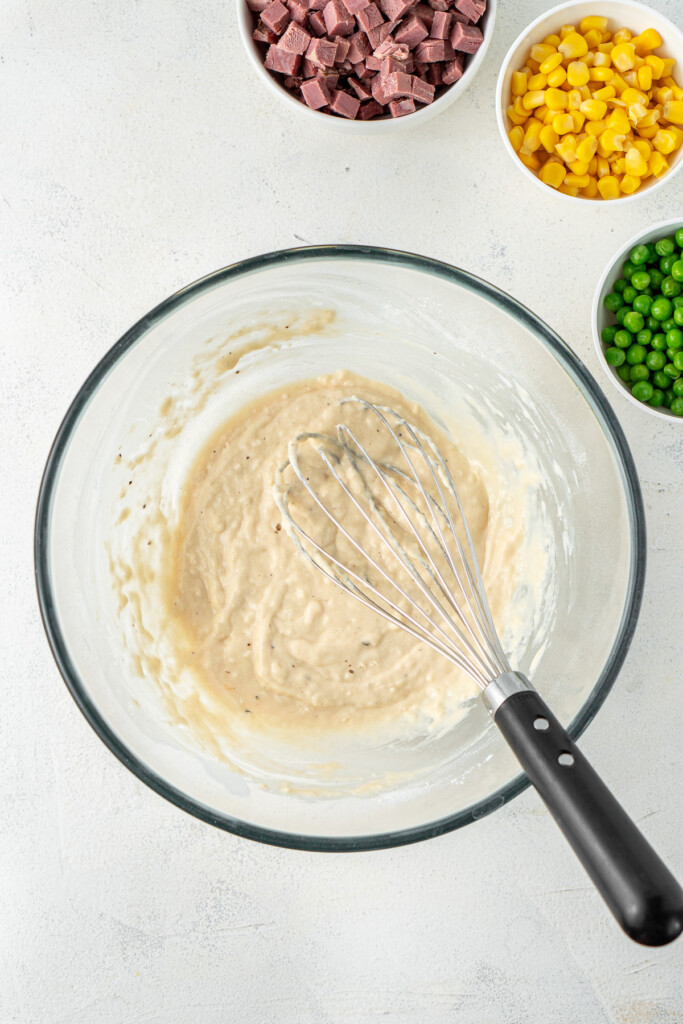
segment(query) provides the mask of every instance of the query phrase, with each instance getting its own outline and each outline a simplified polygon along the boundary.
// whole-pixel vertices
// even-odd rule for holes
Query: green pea
[[[633,307],[635,311],[645,316],[649,315],[652,303],[652,298],[646,294],[642,293],[637,295],[633,302]]]
[[[631,367],[630,372],[630,378],[631,382],[637,382],[649,380],[650,374],[650,370],[642,363]]]
[[[660,322],[652,316],[651,312],[650,314],[646,319],[646,326],[654,332],[658,332],[660,329]]]
[[[654,289],[659,288],[661,282],[666,276],[659,268],[653,267],[649,271],[651,279],[651,284]]]
[[[674,365],[679,371],[683,371],[683,351],[678,350],[675,354],[673,360]]]
[[[653,374],[652,381],[659,388],[665,390],[671,386],[671,380],[668,375],[662,371],[658,371]]]
[[[679,228],[676,232],[674,237],[677,244],[679,248],[683,249],[683,228]]]
[[[675,309],[683,306],[683,294],[676,296],[672,299],[672,304]]]
[[[649,253],[646,245],[640,244],[634,247],[631,251],[629,258],[632,263],[637,266],[644,264],[648,259]]]
[[[671,404],[670,409],[673,414],[677,416],[683,416],[683,397],[675,397]]]
[[[676,325],[673,317],[668,318],[660,324],[660,329],[666,333],[671,330],[675,328]]]
[[[654,393],[654,389],[648,381],[640,381],[633,386],[632,391],[633,396],[638,400],[642,402],[648,402],[652,397]]]
[[[654,389],[653,394],[648,404],[651,406],[656,408],[661,407],[664,401],[664,392],[659,389]]]
[[[647,271],[639,270],[632,275],[631,280],[632,287],[638,291],[641,291],[649,286],[651,280],[650,275]],[[635,293],[628,301],[632,301],[636,298]],[[627,292],[625,290],[624,297],[626,299]]]
[[[679,378],[682,372],[672,363],[667,363],[664,368],[662,372],[668,376],[671,380],[675,380]]]
[[[631,368],[628,364],[624,364],[615,369],[617,374],[622,381],[629,383],[630,381],[630,372]],[[669,383],[669,379],[667,377],[667,383]]]
[[[657,351],[651,351],[646,355],[645,363],[648,368],[653,371],[658,371],[663,369],[667,361],[666,357],[663,352]]]
[[[631,334],[626,330],[617,330],[614,335],[613,340],[613,344],[619,348],[625,349],[631,345],[633,341]]]
[[[618,309],[614,315],[617,322],[621,325],[623,325],[623,321],[626,314],[631,311],[631,306],[623,305]]]
[[[638,294],[638,290],[636,288],[633,283],[627,287],[622,294],[623,302],[627,304],[631,305]]]
[[[660,286],[661,293],[666,297],[671,298],[678,296],[681,293],[682,287],[680,282],[675,280],[671,276],[665,277]]]
[[[645,347],[636,343],[631,345],[626,352],[626,360],[629,364],[634,365],[639,364],[644,362],[647,354]]]
[[[637,343],[645,346],[649,345],[653,337],[652,332],[648,329],[641,329],[636,335],[636,339]]]
[[[670,272],[675,281],[679,282],[683,282],[683,259],[679,259],[678,261],[674,263],[672,267]]]
[[[601,338],[603,342],[607,345],[612,344],[614,337],[617,332],[616,327],[612,325],[604,327],[601,332]]]
[[[623,325],[625,328],[633,334],[636,334],[643,329],[644,323],[644,319],[642,315],[636,311],[632,310],[624,316]]]
[[[673,382],[672,388],[674,395],[678,397],[683,395],[683,376]]]
[[[667,347],[666,339],[666,335],[663,333],[658,333],[652,336],[651,343],[650,343],[652,348],[656,350],[665,351]]]
[[[672,319],[677,326],[683,326],[683,306],[675,308]]]
[[[683,331],[675,327],[669,330],[668,330],[665,336],[668,348],[675,350],[683,348]]]
[[[654,243],[650,242],[651,243],[647,243],[648,255],[648,263],[654,263],[658,261],[659,256],[656,251],[656,247]]]
[[[672,307],[671,303],[666,297],[658,297],[652,302],[651,313],[652,317],[659,321],[665,321],[670,315]]]
[[[615,281],[613,288],[613,291],[620,294],[623,292],[628,285],[628,282],[624,278],[620,278]]]
[[[605,352],[605,358],[608,364],[615,367],[622,365],[625,361],[626,355],[623,349],[616,347],[608,347]]]
[[[671,269],[678,259],[677,255],[668,254],[667,256],[659,261],[659,268],[664,275],[670,275]]]
[[[671,388],[669,388],[664,391],[664,406],[670,409],[675,396]]]
[[[626,260],[622,267],[622,275],[627,281],[630,280],[632,275],[636,269],[635,265],[629,260]]]
[[[658,255],[664,257],[671,255],[675,250],[675,240],[671,237],[665,237],[658,240],[655,244],[655,250]]]
[[[615,292],[613,292],[606,295],[604,301],[605,307],[612,312],[616,312],[623,304],[622,297]]]

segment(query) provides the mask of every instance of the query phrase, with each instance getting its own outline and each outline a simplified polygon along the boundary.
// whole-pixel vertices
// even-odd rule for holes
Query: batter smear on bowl
[[[353,395],[393,407],[433,439],[446,458],[462,499],[480,561],[494,619],[501,632],[513,618],[513,595],[523,579],[526,526],[522,486],[517,504],[505,493],[492,493],[491,477],[464,456],[419,407],[392,388],[343,371],[272,391],[225,422],[204,448],[187,479],[177,527],[167,599],[184,679],[193,678],[199,698],[193,708],[185,702],[182,716],[191,730],[193,716],[204,733],[207,716],[219,730],[221,721],[240,720],[237,728],[286,734],[388,731],[390,735],[442,726],[462,714],[462,703],[477,693],[473,682],[439,655],[349,597],[313,569],[299,553],[282,525],[272,489],[277,470],[287,458],[288,442],[302,430],[333,434],[341,418],[340,401]],[[363,436],[377,432],[372,417],[359,403],[345,404],[343,418]]]

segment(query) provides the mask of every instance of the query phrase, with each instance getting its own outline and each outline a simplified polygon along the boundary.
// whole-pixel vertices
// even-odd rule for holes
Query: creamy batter
[[[168,615],[173,624],[175,659],[195,698],[183,702],[182,720],[191,731],[203,736],[224,726],[227,731],[264,731],[292,737],[295,733],[365,733],[378,728],[399,735],[410,725],[439,725],[477,691],[476,685],[447,660],[342,592],[305,561],[284,529],[272,490],[277,468],[286,460],[288,442],[303,430],[334,434],[342,399],[357,394],[379,405],[390,405],[430,436],[447,460],[462,499],[480,561],[494,620],[501,630],[523,572],[524,516],[511,519],[509,496],[490,492],[495,475],[469,462],[418,407],[391,388],[344,371],[272,391],[224,423],[202,451],[187,480],[172,549],[172,566],[164,588]],[[363,437],[377,428],[369,413],[359,405],[345,404],[342,418]]]

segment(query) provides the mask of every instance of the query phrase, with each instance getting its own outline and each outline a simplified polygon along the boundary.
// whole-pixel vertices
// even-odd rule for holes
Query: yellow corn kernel
[[[668,163],[665,157],[660,152],[653,152],[650,158],[648,165],[649,172],[656,177],[659,177],[668,170]]]
[[[659,48],[662,44],[662,39],[659,33],[654,28],[649,28],[633,38],[632,41],[636,49],[636,52],[642,56],[646,54],[650,51]]]
[[[526,129],[521,147],[519,152],[524,155],[529,156],[539,148],[540,144],[540,133],[543,127],[539,122],[532,120]]]
[[[544,164],[539,173],[539,179],[546,184],[554,188],[560,187],[563,183],[567,173],[565,167],[559,162],[549,161]]]
[[[552,48],[553,52],[543,61],[541,63],[539,69],[540,73],[547,75],[560,65],[563,59],[561,54]]]
[[[513,96],[522,96],[526,93],[528,86],[527,86],[529,75],[528,69],[524,69],[519,71],[513,71],[511,79],[511,92]]]
[[[662,84],[669,87],[672,91],[675,99],[679,99],[683,98],[683,91],[672,76],[668,76],[662,80]]]
[[[614,157],[610,159],[610,164],[611,172],[615,175],[620,176],[625,173],[625,161],[623,155],[618,157]]]
[[[613,130],[617,134],[626,134],[630,132],[631,126],[627,115],[623,109],[616,107],[609,115],[607,122],[609,128]]]
[[[619,29],[615,31],[612,38],[615,44],[620,44],[632,40],[632,34],[629,29],[624,27]]]
[[[598,52],[606,54],[611,54],[614,44],[605,40],[603,33],[603,42],[598,48]]]
[[[621,98],[624,103],[628,106],[635,103],[642,104],[648,104],[648,97],[638,89],[629,87],[622,93]]]
[[[613,128],[608,127],[599,137],[599,152],[602,151],[601,155],[610,155],[611,153],[623,151],[624,147],[624,141],[626,137],[624,134],[617,134]]]
[[[565,176],[565,184],[580,189],[584,188],[589,184],[590,178],[588,174],[578,174],[571,172]]]
[[[513,106],[509,106],[506,111],[507,116],[514,126],[520,126],[524,124],[527,119],[526,113],[522,115],[517,113]]]
[[[582,61],[571,61],[567,68],[567,79],[571,86],[577,87],[587,84],[590,78],[590,72],[586,64]]]
[[[637,73],[635,69],[632,69],[623,73],[623,78],[627,86],[633,88],[637,87]]]
[[[566,24],[560,27],[559,33],[561,41],[568,35],[576,32],[575,26],[570,24]]]
[[[578,197],[580,191],[576,188],[564,184],[557,190],[566,195],[573,197]]]
[[[549,88],[545,92],[545,103],[548,108],[555,111],[562,110],[566,110],[567,106],[567,93],[559,89]]]
[[[535,74],[539,72],[539,64],[530,58],[529,57],[525,63],[525,67],[531,74]]]
[[[603,47],[608,45],[610,48],[614,45],[612,41],[612,34],[608,30],[604,30],[602,34],[602,43],[600,47],[602,51]],[[603,52],[609,52],[608,48]]]
[[[670,100],[665,103],[663,110],[663,115],[666,120],[675,124],[683,124],[683,100]]]
[[[541,90],[527,92],[522,99],[522,104],[525,110],[529,111],[545,103],[545,92]]]
[[[566,113],[558,113],[553,117],[552,124],[553,129],[560,137],[574,131],[574,123],[570,114]]]
[[[567,108],[570,110],[575,109],[579,109],[582,101],[581,94],[578,89],[572,89],[567,92]]]
[[[656,106],[649,109],[646,113],[643,118],[640,119],[638,126],[639,131],[644,127],[651,127],[657,124],[661,115],[661,110]]]
[[[543,39],[542,42],[555,48],[558,46],[561,40],[559,35],[555,34],[551,34]]]
[[[582,34],[590,50],[595,48],[602,42],[602,32],[594,29]]]
[[[555,52],[555,47],[544,43],[537,43],[532,46],[530,52],[531,58],[540,64]]]
[[[662,58],[653,54],[645,57],[645,65],[651,68],[653,79],[658,80],[662,77],[664,70],[664,62]]]
[[[569,172],[578,176],[581,176],[588,173],[588,163],[585,163],[579,160],[570,161],[567,166]]]
[[[572,119],[574,127],[574,131],[578,133],[583,129],[586,119],[585,114],[579,111],[573,110],[569,112]]]
[[[545,90],[547,83],[547,77],[539,72],[529,78],[527,87],[529,91],[534,91]]]
[[[604,83],[611,82],[614,77],[614,72],[611,67],[601,66],[597,66],[590,69],[589,77],[591,81]]]
[[[683,130],[673,125],[669,125],[667,130],[671,133],[674,138],[675,142],[675,148],[679,148],[683,142]]]
[[[618,97],[619,97],[628,86],[627,82],[618,74],[616,72],[614,76],[610,81],[610,84],[614,87]]]
[[[648,93],[652,86],[653,76],[653,72],[651,67],[645,64],[639,68],[637,73],[638,85],[640,89]]]
[[[648,167],[647,160],[643,159],[642,155],[635,146],[631,146],[626,152],[625,159],[625,169],[627,174],[639,177],[641,177],[647,173]]]
[[[594,156],[590,161],[588,167],[588,174],[594,177],[597,175],[598,163],[598,157]]]
[[[520,126],[514,126],[508,133],[508,137],[513,148],[517,153],[521,148],[521,146],[524,139],[524,129]]]
[[[606,175],[598,180],[598,190],[602,198],[607,200],[619,198],[620,193],[620,188],[618,179],[612,175]]]
[[[594,51],[590,49],[589,52],[581,59],[586,65],[587,67],[592,68],[594,61]]]
[[[594,29],[598,29],[602,32],[606,29],[608,21],[606,17],[598,16],[586,16],[580,21],[579,29],[582,34]]]
[[[610,169],[608,160],[604,157],[598,156],[597,161],[597,168],[596,173],[598,178],[602,178],[610,174]]]
[[[592,99],[582,101],[579,108],[580,112],[584,114],[587,119],[595,121],[603,119],[607,111],[607,107],[606,103],[600,100]]]
[[[662,74],[665,78],[671,75],[673,71],[675,64],[675,58],[663,58],[663,69]]]
[[[626,42],[620,42],[615,46],[611,52],[612,64],[623,74],[634,68],[635,62],[635,49],[632,43]]]
[[[555,146],[555,151],[560,158],[567,164],[571,163],[574,161],[576,154],[576,141],[573,135],[567,135]]]
[[[598,121],[588,121],[585,125],[585,130],[588,136],[599,137],[606,128],[608,123],[604,120]]]
[[[640,124],[638,127],[638,133],[642,138],[650,140],[654,138],[659,129],[657,124],[650,127],[642,127]]]
[[[611,85],[607,85],[597,90],[593,93],[593,98],[604,102],[605,101],[614,98],[616,94],[614,89]]]
[[[597,138],[592,136],[588,136],[578,144],[576,150],[577,159],[587,164],[591,161],[597,151]]]
[[[658,129],[653,139],[653,147],[662,154],[667,155],[674,151],[677,147],[675,137],[669,129]]]
[[[522,163],[531,170],[536,171],[541,167],[541,163],[535,153],[530,154],[528,155],[521,152],[518,155]]]
[[[546,108],[546,112],[544,116],[543,121],[544,125],[552,125],[552,121],[556,113],[556,112],[550,109]]]
[[[582,195],[586,198],[592,199],[596,197],[598,193],[598,186],[596,178],[593,176],[589,176],[589,182],[582,190]]]
[[[551,124],[547,124],[541,129],[540,136],[540,140],[541,144],[546,151],[551,154],[555,152],[555,147],[559,140],[560,136],[556,133]]]
[[[638,138],[634,140],[633,145],[638,151],[646,162],[649,161],[652,152],[652,148],[647,140]]]
[[[578,90],[582,101],[587,100],[592,98],[591,88],[587,85],[582,85],[584,86],[580,86]]]
[[[641,181],[640,177],[625,173],[620,182],[620,187],[622,194],[630,195],[637,191],[641,184]]]
[[[544,104],[539,107],[535,108],[533,112],[533,116],[543,124],[548,111],[548,107]]]
[[[593,54],[593,66],[596,68],[601,67],[608,68],[611,64],[611,56],[607,53],[603,53],[598,50]]]
[[[579,35],[576,31],[572,29],[573,30],[564,35],[558,49],[565,59],[573,60],[583,57],[588,51],[588,45],[583,36]]]
[[[668,87],[660,87],[655,92],[655,98],[658,104],[662,105],[668,102],[674,98],[672,90]]]
[[[566,80],[566,71],[563,66],[558,66],[547,75],[548,85],[549,87],[558,88],[564,84]]]

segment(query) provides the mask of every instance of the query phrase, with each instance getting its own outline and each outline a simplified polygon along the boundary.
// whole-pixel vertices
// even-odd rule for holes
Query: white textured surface
[[[251,78],[238,42],[231,2],[65,0],[58,4],[5,0],[0,15],[0,96],[3,130],[0,164],[2,403],[3,692],[0,719],[0,1021],[24,1024],[366,1024],[384,1018],[402,1024],[671,1024],[683,1020],[683,940],[659,952],[636,947],[619,934],[532,791],[475,825],[425,844],[382,853],[336,856],[295,853],[247,843],[193,820],[146,789],[113,758],[83,720],[61,681],[43,637],[31,578],[32,517],[42,464],[59,421],[86,372],[128,326],[174,289],[233,260],[302,242],[360,242],[407,248],[461,265],[510,291],[547,320],[602,379],[590,337],[590,298],[605,261],[637,228],[683,211],[682,181],[627,209],[569,209],[522,180],[498,139],[492,102],[497,65],[520,28],[545,8],[540,0],[501,3],[494,41],[473,89],[434,122],[401,137],[346,141],[326,132],[307,137]],[[681,685],[683,424],[658,423],[609,391],[641,472],[648,517],[650,558],[644,609],[630,655],[617,685],[584,739],[583,746],[674,869],[683,875],[683,690]],[[680,0],[657,0],[662,13],[680,17]]]

